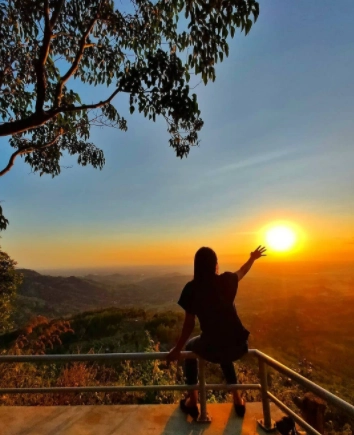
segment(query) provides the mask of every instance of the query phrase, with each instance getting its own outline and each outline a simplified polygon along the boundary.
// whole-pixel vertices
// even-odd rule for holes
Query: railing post
[[[263,413],[263,419],[258,420],[259,425],[266,431],[268,432],[276,429],[275,424],[272,420],[271,417],[270,404],[267,392],[268,392],[267,369],[266,363],[262,359],[261,357],[258,357],[259,363],[259,369],[261,388],[262,403]]]
[[[205,372],[205,362],[202,358],[198,358],[199,372],[199,382],[200,404],[200,415],[198,419],[198,422],[205,423],[209,423],[211,422],[211,418],[209,416],[207,412],[207,407],[206,403],[207,397],[206,391]]]

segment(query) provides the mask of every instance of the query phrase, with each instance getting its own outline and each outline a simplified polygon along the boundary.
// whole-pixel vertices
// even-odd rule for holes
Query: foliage
[[[16,263],[7,253],[3,252],[0,247],[0,333],[11,329],[12,323],[10,319],[13,309],[13,305],[16,294],[17,288],[21,282],[21,276],[15,272],[15,267]]]
[[[1,205],[0,208],[0,231],[1,231],[6,229],[9,222],[8,221],[4,216],[3,213]]]
[[[174,384],[176,380],[181,379],[181,369],[174,366],[166,370],[166,364],[151,360],[139,362],[125,361],[109,364],[77,362],[69,364],[58,363],[40,364],[35,365],[27,363],[0,365],[0,387],[18,387],[61,386],[59,387],[98,385],[147,385]],[[66,405],[134,403],[174,403],[175,392],[155,392],[143,393],[95,393],[75,394],[65,393],[57,394],[33,395],[23,394],[18,396],[14,395],[0,397],[0,403],[8,405]],[[62,346],[67,340],[68,336],[75,334],[69,321],[57,320],[50,322],[45,317],[38,317],[25,327],[6,352],[8,354],[42,354],[45,349],[47,353],[55,350],[56,353],[61,353],[66,348]],[[159,350],[159,346],[151,338],[148,332],[142,331],[139,337],[139,348],[134,347],[134,343],[129,343],[128,351],[134,351],[154,352]],[[104,312],[100,312],[96,314],[99,319],[96,325],[101,334],[106,330],[105,322],[107,318]],[[88,326],[92,317],[92,313],[87,314]],[[126,311],[125,316],[133,315],[133,311]],[[80,317],[82,326],[83,320],[84,315]],[[122,316],[122,312],[117,314]],[[88,352],[93,353],[92,349]]]
[[[60,172],[60,160],[63,154],[76,155],[79,164],[101,169],[104,164],[104,153],[89,140],[91,126],[110,126],[125,131],[128,124],[112,103],[115,96],[120,94],[128,96],[130,114],[136,110],[155,122],[156,116],[161,116],[166,120],[171,146],[179,157],[187,156],[191,146],[198,144],[198,134],[203,124],[198,106],[196,94],[192,93],[189,83],[191,73],[201,77],[205,84],[210,80],[215,80],[215,64],[229,54],[227,35],[233,37],[237,28],[247,34],[260,13],[257,0],[214,0],[206,3],[202,0],[183,1],[179,0],[166,1],[132,0],[125,5],[109,0],[17,0],[10,2],[0,0],[0,119],[0,136],[10,136],[10,145],[15,149],[6,167],[0,172],[0,176],[8,172],[18,156],[25,155],[25,160],[35,172],[57,176]],[[102,91],[103,99],[94,103],[82,102],[85,93],[79,87],[79,83],[109,87],[108,92]],[[7,221],[1,219],[2,228]]]
[[[158,314],[155,314],[152,319],[146,322],[145,326],[147,330],[151,333],[154,338],[165,345],[169,348],[176,342],[180,333],[183,322],[184,316],[182,313],[176,313],[170,311]]]
[[[2,353],[30,354],[35,353],[65,353],[69,352],[84,353],[104,352],[108,346],[110,352],[154,352],[167,347],[168,343],[159,340],[160,326],[171,327],[170,332],[173,336],[173,329],[180,329],[180,317],[178,313],[168,312],[157,314],[148,314],[142,310],[128,309],[124,310],[111,309],[77,314],[70,319],[49,321],[40,315],[19,332],[15,338],[13,334],[7,334],[8,339],[2,340],[1,346],[7,345]],[[34,365],[29,363],[0,365],[0,387],[84,386],[93,385],[151,385],[184,383],[180,365],[173,364],[167,368],[164,362],[154,361],[123,361],[115,363],[90,363],[86,362],[38,364]],[[142,393],[69,393],[34,395],[25,394],[0,396],[0,404],[9,405],[71,405],[94,404],[172,403],[176,402],[180,396],[178,392],[156,392]],[[270,369],[268,373],[268,384],[271,391],[290,408],[299,413],[294,402],[295,398],[304,396],[306,391],[290,379]],[[326,433],[333,435],[337,433],[350,433],[352,422],[329,406],[326,412]],[[236,363],[238,379],[240,383],[259,383],[258,363],[252,357],[247,357]],[[303,376],[316,381],[316,370],[310,361],[304,359],[296,365],[290,364],[291,368]],[[223,383],[223,377],[218,365],[207,363],[206,368],[207,382],[212,383]],[[209,403],[231,401],[231,396],[225,391],[209,391],[207,396]],[[260,393],[256,391],[244,391],[247,402],[261,400]],[[90,337],[94,328],[95,337]],[[155,331],[150,334],[147,330]],[[12,336],[12,343],[8,340]]]
[[[31,354],[45,354],[48,350],[53,348],[62,344],[61,337],[64,334],[73,334],[74,332],[71,328],[69,322],[64,320],[56,320],[51,322],[46,318],[42,316],[37,316],[24,328],[20,332],[11,350],[16,354],[20,353]]]

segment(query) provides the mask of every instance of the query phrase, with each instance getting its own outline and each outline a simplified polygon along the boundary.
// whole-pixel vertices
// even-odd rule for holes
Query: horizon
[[[193,276],[193,264],[188,264],[180,265],[147,264],[143,265],[119,265],[107,267],[101,266],[84,267],[50,268],[30,268],[20,265],[16,265],[16,270],[32,270],[43,275],[58,276],[69,276],[104,275],[118,274],[125,275],[139,275],[162,276],[172,274],[179,274],[189,276]],[[318,267],[322,274],[323,272],[322,268],[324,267],[333,273],[333,269],[340,269],[350,267],[354,265],[354,260],[349,260],[345,261],[337,259],[332,261],[328,260],[317,261],[317,260],[310,261],[300,260],[278,260],[263,262],[257,262],[249,273],[249,276],[254,276],[271,273],[274,273],[274,267],[283,266],[279,271],[280,273],[287,272],[292,269],[305,274],[308,269],[312,270],[312,274]],[[227,271],[236,271],[243,264],[228,263],[220,265],[220,273]],[[298,269],[299,265],[303,266],[303,269]]]

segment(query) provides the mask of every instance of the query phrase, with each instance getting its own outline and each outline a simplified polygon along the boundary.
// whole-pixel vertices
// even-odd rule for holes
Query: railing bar
[[[110,361],[115,360],[119,361],[124,360],[164,360],[168,354],[168,352],[149,352],[145,353],[116,353],[94,354],[65,354],[43,355],[6,355],[0,356],[0,363],[21,362],[31,362],[66,361],[70,362],[79,361]],[[181,359],[190,358],[197,358],[197,355],[192,352],[181,352]]]
[[[200,387],[197,385],[192,386],[188,385],[147,385],[143,386],[99,386],[77,387],[55,387],[33,388],[0,388],[0,394],[37,393],[59,393],[82,392],[105,392],[128,391],[153,391],[157,390],[172,391],[182,391],[196,389]]]
[[[297,381],[298,383],[314,393],[318,396],[329,402],[346,413],[353,418],[354,416],[354,406],[345,401],[337,396],[331,393],[318,385],[292,370],[265,354],[257,350],[257,355],[261,358],[270,366],[282,373]]]
[[[258,384],[206,384],[206,389],[209,390],[256,390],[260,390],[262,385]]]
[[[64,354],[42,355],[0,355],[0,363],[28,362],[32,362],[63,361],[73,362],[76,361],[108,361],[115,360],[119,361],[124,360],[153,360],[157,359],[161,360],[165,360],[169,352],[148,352],[144,353],[116,353],[94,354]],[[188,351],[181,352],[181,359],[198,358],[198,356],[192,352]],[[258,351],[255,349],[250,349],[248,353],[250,354],[254,354]]]
[[[299,425],[309,433],[313,435],[321,435],[321,433],[316,430],[288,407],[276,397],[271,393],[268,390],[268,397],[283,411],[288,415],[294,419]]]
[[[270,405],[269,400],[267,394],[268,390],[267,371],[267,367],[264,361],[259,357],[259,373],[261,384],[262,407],[263,411],[263,422],[262,424],[266,431],[270,431],[272,429],[272,425]]]
[[[0,388],[0,394],[11,394],[52,393],[77,392],[104,392],[127,391],[153,391],[157,390],[172,391],[182,391],[199,389],[199,384],[195,385],[155,385],[133,386],[99,386],[77,387],[65,387],[21,388]],[[236,384],[232,385],[216,384],[206,384],[206,390],[218,390],[251,389],[253,390],[260,389],[260,385],[256,384]]]
[[[207,403],[206,405],[207,398],[207,394],[205,378],[205,363],[204,359],[200,358],[199,357],[198,363],[199,361],[199,385],[200,407],[200,414],[199,421],[204,422],[210,421],[207,411]]]

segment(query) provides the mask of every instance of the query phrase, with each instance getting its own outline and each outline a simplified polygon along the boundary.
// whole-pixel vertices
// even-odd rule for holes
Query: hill
[[[17,306],[15,318],[17,324],[20,325],[29,320],[29,318],[35,315],[44,315],[50,318],[63,315],[71,314],[82,311],[116,305],[115,295],[107,287],[102,284],[73,276],[69,277],[57,277],[42,275],[32,270],[24,269],[20,269],[17,271],[23,275],[23,284],[18,288]]]
[[[124,275],[120,274],[98,275],[91,274],[82,277],[70,276],[69,277],[44,275],[30,269],[17,269],[23,275],[23,282],[18,291],[15,319],[16,326],[23,326],[32,316],[41,315],[51,318],[72,314],[88,310],[110,307],[140,307],[154,309],[176,308],[176,302],[183,287],[190,277],[178,274],[169,274],[147,279],[142,275],[136,274]]]

